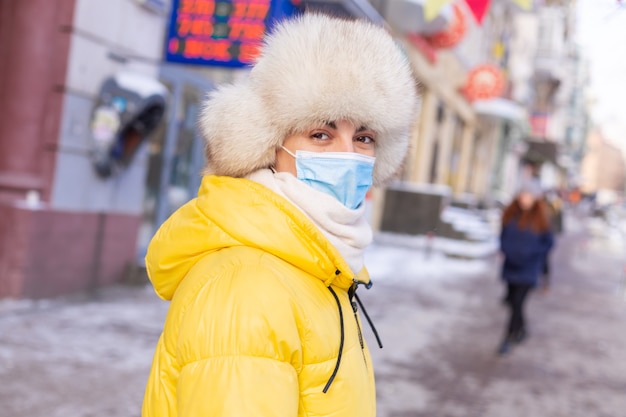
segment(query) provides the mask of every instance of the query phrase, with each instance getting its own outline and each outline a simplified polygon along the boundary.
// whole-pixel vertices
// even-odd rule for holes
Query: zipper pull
[[[349,290],[348,289],[348,294],[349,300],[352,306],[353,311],[356,315],[358,308],[355,298],[356,291],[358,287],[358,282],[354,279],[353,278],[353,283]]]

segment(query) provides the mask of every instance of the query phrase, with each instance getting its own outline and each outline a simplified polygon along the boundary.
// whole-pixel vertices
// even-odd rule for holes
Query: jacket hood
[[[316,14],[305,15],[282,22],[266,37],[260,55],[247,78],[230,85],[222,86],[210,94],[201,114],[199,124],[206,142],[207,173],[241,178],[252,172],[273,165],[277,150],[289,135],[329,121],[348,120],[359,126],[366,126],[376,132],[376,162],[373,175],[374,183],[378,185],[390,179],[398,170],[407,152],[410,126],[415,122],[418,108],[417,85],[406,57],[390,35],[382,28],[366,21],[352,21]]]
[[[323,281],[327,286],[332,284],[348,289],[353,281],[354,275],[345,261],[322,233],[294,206],[282,197],[265,187],[248,179],[213,176],[205,176],[203,180],[197,197],[178,209],[159,229],[150,243],[146,258],[146,266],[149,277],[158,295],[163,299],[170,300],[187,273],[201,258],[213,252],[230,247],[243,246],[258,248],[296,266]],[[370,282],[366,270],[359,272],[357,279],[362,282]]]

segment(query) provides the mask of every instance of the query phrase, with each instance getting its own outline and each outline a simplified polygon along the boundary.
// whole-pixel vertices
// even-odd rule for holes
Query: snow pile
[[[487,257],[496,253],[499,248],[499,243],[496,235],[492,235],[487,239],[480,241],[467,241],[434,236],[432,237],[421,235],[418,236],[381,232],[375,236],[376,242],[382,245],[390,245],[398,247],[403,247],[425,252],[438,252],[446,255],[460,258],[475,259]]]
[[[469,276],[488,272],[491,262],[487,259],[460,259],[448,257],[440,251],[408,246],[401,246],[376,243],[370,246],[366,251],[365,260],[368,271],[374,283],[381,280],[405,284],[416,283],[424,280],[433,281],[440,281],[457,280]]]
[[[476,240],[488,240],[495,235],[494,225],[474,212],[466,209],[449,206],[441,213],[441,219],[446,222],[451,223],[456,230],[463,232],[471,239]]]

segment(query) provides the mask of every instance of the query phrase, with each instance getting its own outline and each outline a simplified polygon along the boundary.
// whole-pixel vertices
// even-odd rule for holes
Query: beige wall
[[[434,63],[430,61],[407,39],[401,39],[417,78],[422,84],[424,91],[420,116],[414,127],[411,137],[411,145],[402,179],[416,183],[434,183],[452,186],[459,192],[466,192],[466,182],[458,179],[468,177],[463,171],[468,171],[471,164],[471,151],[475,118],[475,114],[471,106],[459,91],[465,80],[466,70],[451,51],[438,50],[437,59]],[[454,177],[451,171],[453,154],[459,162]],[[437,120],[438,108],[442,109],[442,120]],[[439,149],[435,155],[435,148]]]
[[[611,190],[623,192],[625,186],[624,181],[626,173],[624,163],[624,154],[620,149],[606,142],[598,132],[593,132],[588,139],[588,151],[582,162],[581,169],[581,190],[586,193],[591,193],[601,190]]]

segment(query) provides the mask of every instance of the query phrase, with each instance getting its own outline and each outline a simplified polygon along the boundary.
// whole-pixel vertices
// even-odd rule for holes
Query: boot
[[[517,344],[521,343],[527,338],[528,334],[525,328],[521,328],[521,329],[514,333],[512,337],[512,341]]]
[[[503,356],[509,353],[511,348],[512,343],[511,342],[511,338],[507,336],[502,342],[498,349],[498,355]]]

